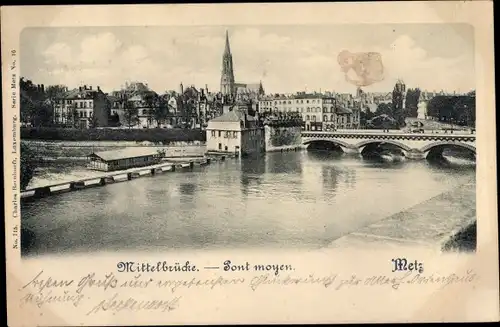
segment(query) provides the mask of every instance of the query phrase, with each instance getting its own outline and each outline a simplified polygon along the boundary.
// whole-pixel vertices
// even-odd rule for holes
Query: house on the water
[[[100,152],[94,152],[88,156],[89,161],[87,168],[94,170],[105,171],[111,171],[122,170],[135,167],[142,167],[155,164],[160,163],[163,156],[163,154],[154,148],[129,147],[124,149]]]
[[[222,115],[209,121],[206,130],[207,142],[207,153],[234,153],[238,155],[247,155],[265,152],[265,144],[264,127],[260,125],[257,117],[252,116],[245,112],[233,107],[233,110],[229,111]]]

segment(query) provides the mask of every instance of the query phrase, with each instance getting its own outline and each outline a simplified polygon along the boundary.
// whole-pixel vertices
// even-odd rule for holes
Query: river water
[[[202,167],[195,167],[192,171],[176,172],[49,197],[22,206],[22,227],[29,232],[29,245],[23,249],[25,254],[38,254],[112,251],[181,249],[288,248],[312,249],[324,247],[345,234],[378,221],[466,183],[475,183],[475,165],[447,165],[433,164],[425,160],[396,163],[381,163],[360,158],[302,151],[303,152],[270,153],[258,158],[230,159]],[[76,167],[66,165],[47,169],[60,174],[70,174]],[[456,201],[469,201],[474,206],[476,200],[458,197]],[[441,219],[454,219],[446,214]]]

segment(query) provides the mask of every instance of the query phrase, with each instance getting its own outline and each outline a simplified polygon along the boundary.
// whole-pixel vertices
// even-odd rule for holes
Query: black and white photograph
[[[171,325],[477,322],[499,321],[498,220],[496,181],[495,100],[492,2],[480,1],[404,1],[394,2],[162,4],[27,6],[2,7],[2,65],[6,265],[9,326],[35,326]]]
[[[445,251],[475,251],[476,233],[475,162],[476,158],[474,29],[468,24],[417,24],[284,26],[120,27],[26,28],[21,35],[20,120],[21,126],[22,248],[23,256],[82,252],[95,253],[130,249],[283,248],[368,247],[420,246]]]

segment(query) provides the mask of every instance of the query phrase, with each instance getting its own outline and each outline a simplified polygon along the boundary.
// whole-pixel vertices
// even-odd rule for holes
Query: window
[[[87,111],[84,111],[84,116],[86,119],[87,115]]]
[[[233,133],[233,138],[237,138],[237,133],[235,130]]]
[[[308,115],[306,115],[306,120],[309,120],[310,118],[310,116]]]
[[[335,121],[333,113],[330,117],[331,118],[330,121],[334,122]]]
[[[83,112],[81,111],[79,111],[79,117],[82,118],[83,116]]]
[[[89,113],[89,117],[92,117],[93,115],[93,111],[90,111]]]
[[[222,145],[220,142],[218,145],[218,149],[221,150],[222,150]]]
[[[328,120],[328,116],[326,115],[323,116],[323,121],[327,122]]]
[[[217,136],[216,135],[215,131],[211,131],[211,136],[213,137]]]
[[[221,131],[218,131],[218,137],[221,137]]]

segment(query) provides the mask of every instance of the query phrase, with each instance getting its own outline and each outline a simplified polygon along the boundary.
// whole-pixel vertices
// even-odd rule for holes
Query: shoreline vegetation
[[[204,142],[206,139],[206,132],[200,129],[184,129],[176,128],[168,129],[164,128],[142,129],[125,129],[101,128],[87,129],[65,128],[43,127],[34,128],[30,127],[21,127],[21,139],[28,140],[72,141],[127,141],[144,142],[142,141],[169,143],[174,142],[188,142],[199,141]]]
[[[28,186],[34,175],[39,159],[33,150],[25,143],[21,142],[20,149],[20,184],[21,190],[25,190],[27,186]]]

